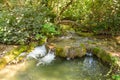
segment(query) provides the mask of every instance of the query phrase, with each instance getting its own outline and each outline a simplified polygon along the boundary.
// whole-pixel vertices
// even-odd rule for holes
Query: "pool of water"
[[[4,76],[6,75],[5,73],[3,74],[0,73],[0,80],[105,80],[107,79],[103,76],[108,72],[109,69],[110,68],[104,65],[96,58],[92,56],[87,56],[85,57],[80,59],[80,58],[75,59],[71,60],[69,60],[58,58],[50,64],[48,65],[42,65],[36,66],[36,61],[31,60],[31,61],[26,62],[24,65],[24,67],[22,66],[18,69],[17,70],[16,72],[13,70],[16,68],[19,68],[16,66],[15,65],[12,71],[7,70],[8,72],[8,76]],[[15,73],[15,74],[10,77],[9,75],[13,73],[14,71]],[[26,66],[28,67],[25,67]]]

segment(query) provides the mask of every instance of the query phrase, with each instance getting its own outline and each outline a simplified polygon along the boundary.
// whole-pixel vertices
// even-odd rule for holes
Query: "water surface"
[[[28,66],[25,68],[23,66],[19,68],[14,75],[10,77],[11,76],[7,76],[7,78],[5,79],[4,77],[6,76],[0,74],[2,78],[0,80],[102,80],[106,80],[104,76],[107,72],[110,69],[107,66],[103,65],[100,61],[93,57],[87,56],[88,57],[80,58],[82,59],[78,58],[73,60],[69,60],[58,58],[50,64],[48,65],[41,65],[37,67],[36,65],[36,61],[30,61],[26,62],[24,66]],[[9,72],[9,74],[13,73],[11,72],[13,71]]]

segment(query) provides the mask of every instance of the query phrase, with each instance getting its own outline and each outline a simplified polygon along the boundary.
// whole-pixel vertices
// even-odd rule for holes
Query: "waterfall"
[[[36,60],[40,57],[42,57],[46,55],[47,51],[45,45],[41,45],[43,46],[39,46],[35,48],[34,49],[34,50],[27,55],[27,59],[32,58],[36,59]]]
[[[55,56],[54,52],[52,51],[50,50],[52,49],[50,49],[47,55],[46,54],[43,58],[39,59],[39,61],[36,66],[39,66],[41,64],[48,64],[52,62],[54,60]]]
[[[52,62],[54,60],[55,56],[54,51],[51,50],[53,49],[49,49],[48,54],[45,46],[46,45],[41,45],[43,46],[39,46],[37,47],[31,52],[27,55],[27,59],[32,58],[36,59],[37,61],[38,59],[38,62],[36,66],[39,66],[41,64],[48,64]]]

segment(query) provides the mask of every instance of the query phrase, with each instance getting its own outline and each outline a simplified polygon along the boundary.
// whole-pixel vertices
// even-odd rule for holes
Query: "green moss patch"
[[[0,69],[4,68],[6,64],[7,64],[6,59],[2,58],[1,60],[0,58]]]
[[[86,53],[86,48],[83,46],[73,47],[75,46],[64,46],[62,47],[56,47],[56,52],[55,52],[57,56],[63,57],[67,57],[71,58],[80,57],[84,56]]]
[[[93,47],[95,48],[91,48],[92,53],[96,55],[97,57],[101,59],[105,62],[111,63],[111,64],[115,63],[115,60],[113,56],[109,53],[108,53],[104,50],[99,47]]]
[[[27,53],[31,52],[31,50],[33,50],[35,46],[39,45],[39,43],[35,42],[30,43],[32,44],[26,45],[22,45],[15,48],[7,53],[6,54],[5,56],[0,59],[0,69],[4,68],[7,64],[16,59],[18,60],[18,62],[24,58],[26,56],[22,57],[19,57],[20,54],[24,52],[28,52]]]

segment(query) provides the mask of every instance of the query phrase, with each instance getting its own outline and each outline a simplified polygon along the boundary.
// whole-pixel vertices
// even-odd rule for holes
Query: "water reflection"
[[[88,56],[81,59],[79,59],[69,60],[70,61],[63,59],[59,58],[58,57],[55,61],[48,65],[41,65],[37,67],[36,66],[36,61],[30,61],[26,64],[28,64],[28,68],[27,66],[26,70],[22,70],[22,66],[21,68],[16,75],[13,76],[15,77],[9,77],[9,80],[106,80],[104,76],[102,75],[106,74],[109,68],[106,66],[105,66],[101,63],[95,58],[91,56],[92,57]]]

